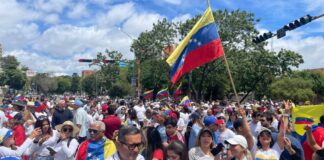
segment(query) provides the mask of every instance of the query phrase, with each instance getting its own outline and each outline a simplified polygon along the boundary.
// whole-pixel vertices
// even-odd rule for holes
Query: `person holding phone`
[[[50,152],[50,154],[54,156],[54,159],[61,160],[72,160],[74,159],[74,155],[77,149],[79,144],[77,140],[75,138],[76,134],[79,132],[79,128],[70,121],[65,121],[64,123],[56,126],[56,130],[59,131],[60,135],[60,137],[56,144],[53,148],[51,147],[47,147],[47,148]]]

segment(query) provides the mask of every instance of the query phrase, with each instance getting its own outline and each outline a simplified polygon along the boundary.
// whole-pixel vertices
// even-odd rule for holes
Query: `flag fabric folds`
[[[300,135],[304,135],[305,132],[304,127],[305,125],[310,124],[318,124],[319,122],[319,118],[322,114],[323,116],[323,109],[324,105],[313,105],[311,106],[300,106],[293,108],[292,118],[294,126],[295,131]]]
[[[157,93],[158,98],[159,97],[168,97],[169,96],[168,89],[169,88],[166,88],[161,90]]]
[[[180,103],[179,105],[185,107],[189,107],[190,105],[190,100],[188,96],[187,96],[183,97],[183,98]]]
[[[224,55],[224,53],[220,38],[217,32],[217,27],[214,21],[212,11],[210,7],[208,7],[203,15],[193,28],[183,40],[169,57],[166,62],[171,66],[171,71],[170,76],[172,83],[176,83],[183,75],[189,72],[195,68],[212,61]]]
[[[78,150],[79,150],[76,156],[76,159],[81,160],[100,159],[106,159],[111,156],[116,152],[116,148],[114,142],[110,140],[106,139],[104,139],[97,142],[92,142],[89,140],[87,140],[80,145]]]
[[[149,90],[143,93],[143,98],[145,99],[149,99],[153,97],[153,91],[155,90]]]

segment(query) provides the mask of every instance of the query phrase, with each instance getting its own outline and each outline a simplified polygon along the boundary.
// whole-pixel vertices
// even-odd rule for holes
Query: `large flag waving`
[[[185,107],[189,107],[190,105],[190,100],[188,96],[187,96],[183,97],[183,98],[180,103],[179,105]]]
[[[304,135],[305,132],[304,127],[304,126],[308,124],[310,125],[319,123],[319,117],[323,115],[324,114],[323,109],[324,105],[313,105],[311,106],[301,106],[293,108],[292,118],[294,126],[295,131],[300,135]]]
[[[224,55],[224,53],[220,38],[217,32],[217,27],[214,21],[212,11],[210,7],[208,7],[205,12],[200,19],[193,28],[183,40],[170,56],[167,60],[167,62],[171,67],[171,71],[170,76],[172,83],[176,83],[182,76],[195,68],[212,61]]]

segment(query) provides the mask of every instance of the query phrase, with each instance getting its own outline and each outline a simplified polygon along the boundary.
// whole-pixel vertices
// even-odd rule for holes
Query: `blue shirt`
[[[195,146],[196,142],[199,132],[201,129],[201,127],[197,124],[193,124],[190,134],[189,139],[188,146],[188,150],[189,150],[193,147]]]

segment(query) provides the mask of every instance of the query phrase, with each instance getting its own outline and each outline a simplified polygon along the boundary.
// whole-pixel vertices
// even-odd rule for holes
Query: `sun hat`
[[[62,124],[58,125],[54,128],[57,128],[55,129],[61,132],[61,129],[65,126],[71,126],[73,129],[73,136],[77,136],[75,135],[79,132],[79,128],[72,122],[70,121],[66,121]]]
[[[227,140],[225,140],[225,144],[236,145],[241,145],[244,149],[248,149],[246,148],[248,147],[246,138],[241,135],[235,135],[235,136]]]

